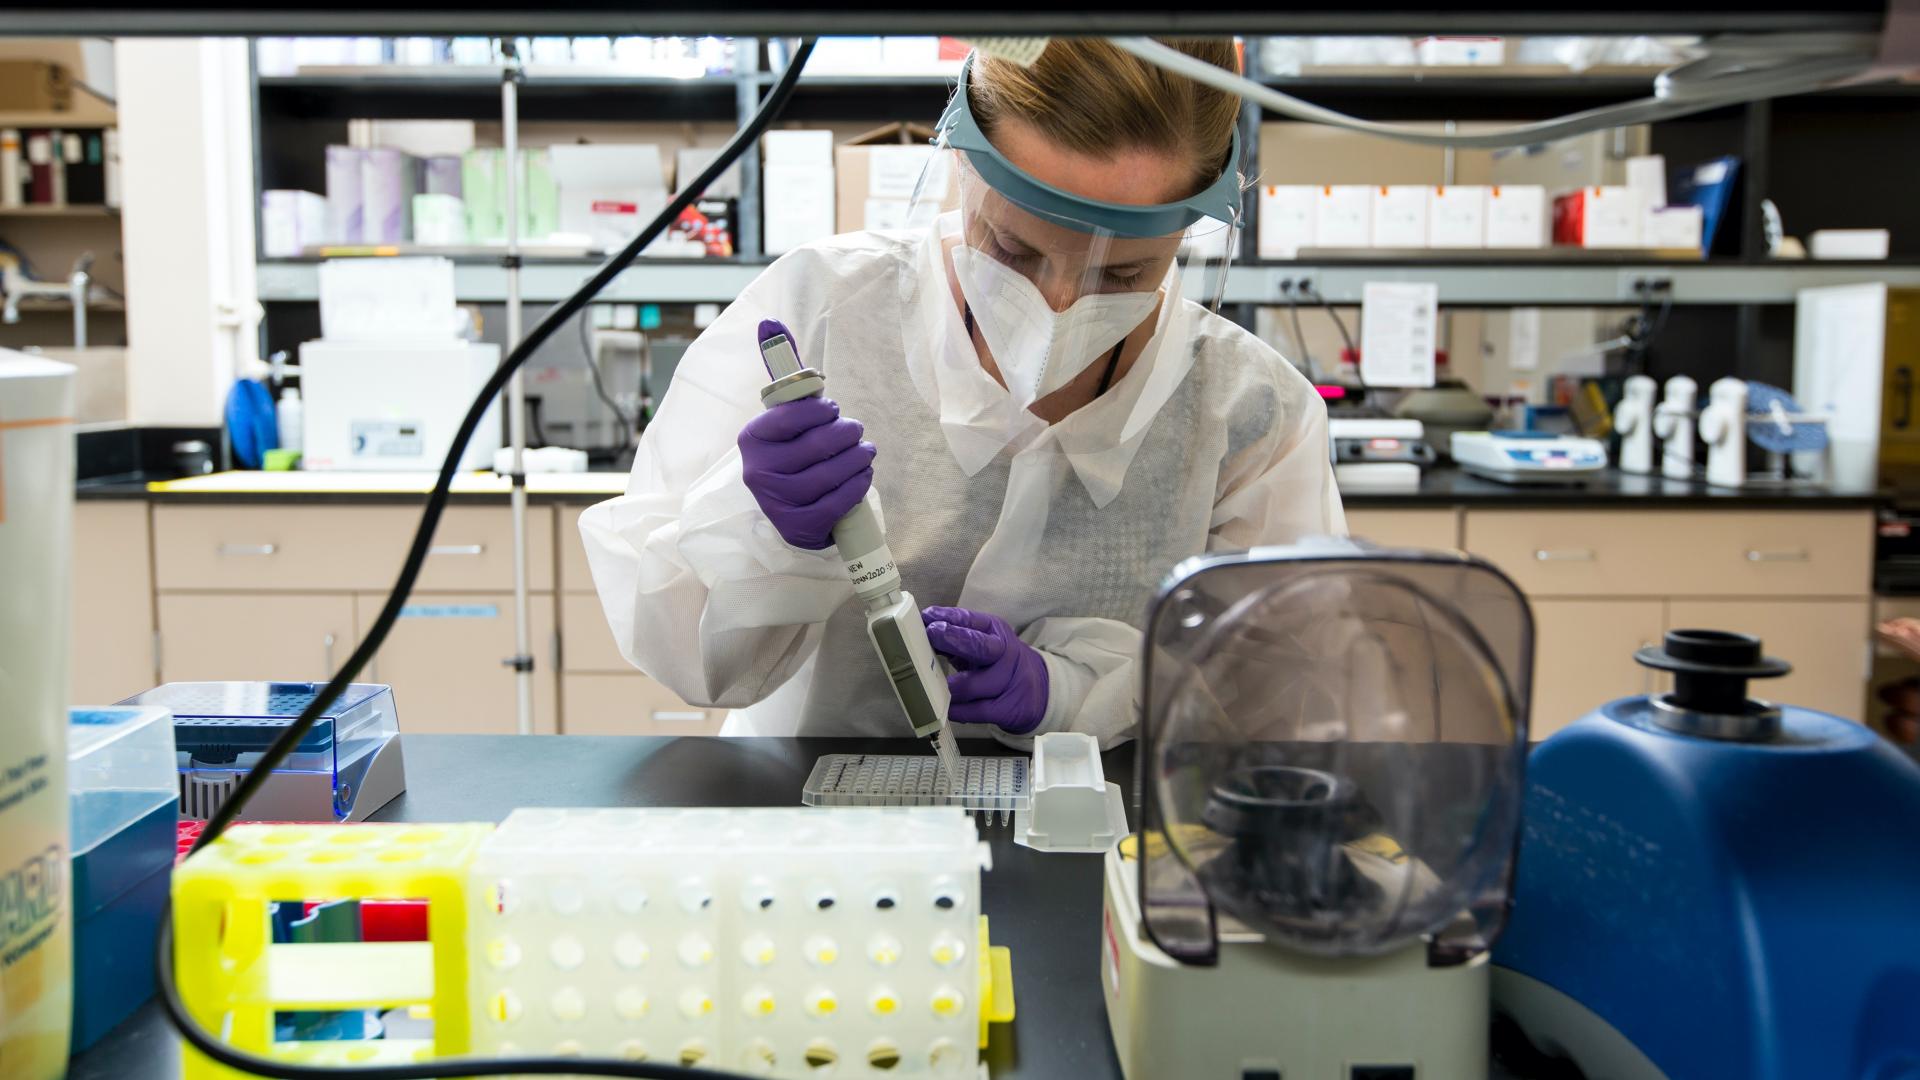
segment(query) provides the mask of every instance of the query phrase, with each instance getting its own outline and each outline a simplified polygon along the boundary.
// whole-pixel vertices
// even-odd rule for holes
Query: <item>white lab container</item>
[[[1469,185],[1450,185],[1433,188],[1429,209],[1429,247],[1448,249],[1474,249],[1487,247],[1487,209],[1489,189],[1485,186]]]
[[[323,338],[331,342],[393,343],[398,342],[445,342],[454,336],[457,328],[453,262],[443,258],[350,258],[323,261],[318,268],[320,319]]]
[[[74,482],[73,367],[0,349],[0,955],[0,1070],[10,1080],[52,1080],[66,1072],[72,999],[72,933],[68,857],[69,812],[66,767],[70,562]]]
[[[1811,258],[1820,259],[1882,260],[1887,258],[1890,250],[1890,231],[1885,229],[1831,229],[1813,231],[1808,238]]]
[[[1413,185],[1380,185],[1374,195],[1372,209],[1371,242],[1373,247],[1387,249],[1422,249],[1428,247],[1429,203],[1435,189],[1429,186]]]
[[[270,190],[262,192],[261,233],[262,253],[268,257],[298,257],[308,248],[323,246],[328,242],[328,205],[326,199],[312,192],[296,190]]]
[[[1546,188],[1536,185],[1495,185],[1487,189],[1485,209],[1485,247],[1492,249],[1543,249],[1549,245],[1551,223]]]
[[[1371,185],[1332,185],[1320,187],[1315,207],[1315,247],[1321,249],[1343,249],[1371,247],[1372,210],[1375,188]]]
[[[989,858],[970,817],[960,808],[517,810],[482,844],[472,867],[469,943],[473,1049],[479,1055],[578,1053],[684,1063],[775,1076],[977,1077],[980,1033],[980,875]]]
[[[304,421],[303,470],[408,471],[438,472],[471,402],[499,363],[499,346],[450,339],[442,342],[346,343],[323,340],[300,345]],[[496,396],[460,461],[462,471],[489,467],[501,442],[501,406]]]
[[[1641,241],[1643,247],[1659,250],[1684,250],[1697,253],[1701,250],[1704,225],[1704,211],[1702,207],[1689,205],[1648,208],[1643,213]]]
[[[1263,259],[1294,259],[1301,248],[1315,246],[1315,216],[1319,188],[1311,185],[1282,185],[1262,187],[1258,207],[1258,256]]]

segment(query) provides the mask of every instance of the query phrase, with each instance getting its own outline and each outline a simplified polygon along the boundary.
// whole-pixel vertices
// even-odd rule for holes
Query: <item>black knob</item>
[[[1749,679],[1780,677],[1792,669],[1784,660],[1764,656],[1761,639],[1750,635],[1714,630],[1684,629],[1667,632],[1663,648],[1646,647],[1637,651],[1635,660],[1645,666],[1674,674],[1674,690],[1666,699],[1671,705],[1688,711],[1716,715],[1740,715],[1748,710],[1747,685]]]

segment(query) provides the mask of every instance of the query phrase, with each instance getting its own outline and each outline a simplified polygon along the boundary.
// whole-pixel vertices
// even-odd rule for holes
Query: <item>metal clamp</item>
[[[217,548],[217,554],[224,556],[271,556],[276,554],[279,550],[277,545],[272,543],[251,545],[222,543]]]
[[[429,556],[479,556],[484,555],[486,550],[485,545],[477,544],[470,545],[441,545],[431,546],[428,552]]]
[[[1746,561],[1754,563],[1771,562],[1810,562],[1810,553],[1805,549],[1798,549],[1771,551],[1748,549],[1744,555]]]
[[[1594,562],[1596,557],[1593,549],[1583,549],[1558,550],[1536,549],[1533,554],[1536,561],[1543,562]]]

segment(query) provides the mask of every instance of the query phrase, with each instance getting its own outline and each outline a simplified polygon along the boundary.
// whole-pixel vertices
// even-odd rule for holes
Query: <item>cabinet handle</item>
[[[1768,562],[1810,562],[1810,553],[1805,549],[1776,550],[1772,551],[1749,549],[1744,554],[1746,561],[1755,563]]]
[[[1590,549],[1580,548],[1558,550],[1536,549],[1533,554],[1534,558],[1540,562],[1588,562],[1595,561],[1595,552]]]
[[[247,545],[248,544],[229,544],[223,543],[218,546],[217,553],[223,556],[271,556],[277,554],[278,546],[272,543]]]
[[[485,554],[485,546],[480,544],[470,545],[436,545],[429,548],[429,556],[480,556]]]
[[[336,637],[332,632],[323,635],[323,672],[329,680],[335,670],[333,655]]]

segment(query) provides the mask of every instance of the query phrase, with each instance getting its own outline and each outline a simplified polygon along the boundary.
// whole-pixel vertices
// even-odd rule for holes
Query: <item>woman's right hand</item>
[[[763,512],[790,546],[819,551],[833,544],[832,527],[864,498],[872,483],[875,446],[862,440],[863,425],[841,415],[837,403],[819,396],[786,402],[765,411],[747,423],[738,437],[745,483]]]

